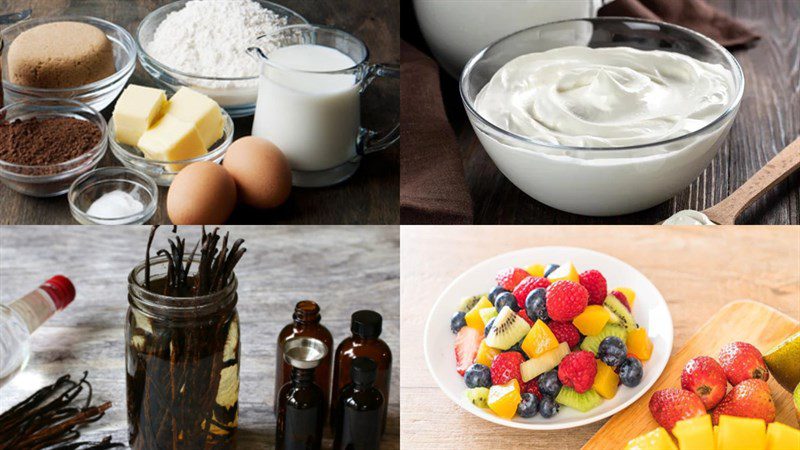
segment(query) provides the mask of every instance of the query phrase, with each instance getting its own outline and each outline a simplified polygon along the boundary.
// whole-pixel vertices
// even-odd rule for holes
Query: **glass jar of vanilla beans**
[[[149,258],[130,272],[128,280],[128,296],[129,306],[126,322],[126,359],[127,411],[131,449],[213,449],[230,447],[237,427],[240,355],[239,324],[237,309],[237,280],[232,270],[232,265],[215,259],[183,255],[183,250],[176,258],[173,246],[173,255]]]

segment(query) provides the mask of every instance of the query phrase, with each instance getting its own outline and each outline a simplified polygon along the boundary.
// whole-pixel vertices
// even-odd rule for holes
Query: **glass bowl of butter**
[[[164,91],[146,87],[131,85],[123,93],[116,105],[113,116],[108,125],[109,146],[113,154],[124,166],[141,172],[152,178],[160,186],[169,186],[179,171],[190,164],[203,161],[221,162],[234,137],[234,123],[229,114],[212,99],[188,88],[182,88],[168,100]]]

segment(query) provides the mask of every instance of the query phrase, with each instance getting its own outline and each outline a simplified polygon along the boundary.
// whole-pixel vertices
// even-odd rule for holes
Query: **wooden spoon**
[[[714,223],[721,225],[733,225],[740,214],[767,191],[790,175],[800,167],[800,138],[797,138],[779,153],[732,194],[717,204],[700,212]],[[670,219],[678,215],[683,215],[687,213],[682,211],[673,215]],[[698,213],[690,210],[685,211],[689,212]]]

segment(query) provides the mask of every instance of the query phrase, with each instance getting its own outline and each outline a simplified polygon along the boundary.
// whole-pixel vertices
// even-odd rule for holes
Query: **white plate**
[[[613,257],[591,250],[569,247],[540,247],[520,250],[500,255],[477,264],[457,278],[445,289],[432,308],[425,327],[424,344],[425,357],[429,370],[439,386],[447,396],[463,409],[481,418],[505,426],[534,430],[551,430],[578,427],[604,419],[627,407],[644,394],[656,381],[664,369],[670,356],[673,339],[673,325],[671,316],[664,299],[656,287],[642,274],[631,266]],[[629,287],[637,293],[632,313],[639,325],[646,328],[654,347],[651,359],[644,364],[644,377],[635,389],[620,385],[616,396],[585,414],[563,406],[555,417],[546,420],[538,414],[534,417],[526,419],[517,417],[511,420],[498,417],[491,410],[479,408],[471,404],[464,396],[465,386],[463,379],[456,371],[454,345],[455,337],[450,330],[450,319],[463,297],[488,292],[494,285],[494,277],[500,270],[510,267],[524,267],[536,263],[546,265],[552,263],[560,264],[571,260],[579,271],[597,269],[606,277],[609,289],[621,286]]]

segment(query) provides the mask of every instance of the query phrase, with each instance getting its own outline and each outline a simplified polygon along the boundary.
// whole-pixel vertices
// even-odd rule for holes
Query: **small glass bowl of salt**
[[[149,221],[155,213],[158,202],[158,188],[154,180],[141,172],[125,167],[105,167],[88,172],[79,178],[71,185],[68,196],[71,213],[77,222],[84,225],[130,225],[143,224]]]

